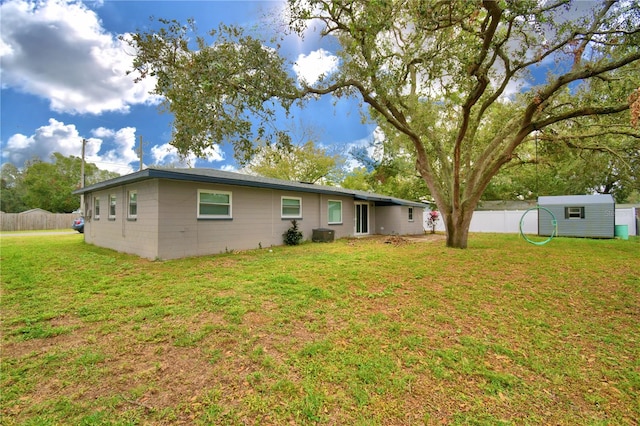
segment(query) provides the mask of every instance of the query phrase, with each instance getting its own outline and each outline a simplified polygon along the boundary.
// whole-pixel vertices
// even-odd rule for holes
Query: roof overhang
[[[383,195],[335,187],[260,177],[211,169],[158,169],[150,168],[91,185],[74,191],[73,194],[84,194],[130,184],[151,179],[163,179],[220,184],[260,188],[315,193],[330,195],[350,196],[357,200],[370,201],[380,206],[393,205],[403,205],[426,208],[429,204],[400,199]]]

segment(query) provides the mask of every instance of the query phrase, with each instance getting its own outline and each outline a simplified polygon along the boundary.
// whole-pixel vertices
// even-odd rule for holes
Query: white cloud
[[[5,146],[2,151],[3,158],[21,167],[24,162],[33,158],[37,158],[47,161],[55,151],[67,156],[73,155],[77,157],[81,157],[82,147],[82,138],[74,125],[67,125],[54,119],[49,119],[49,124],[38,128],[33,135],[28,136],[21,134],[15,134],[9,138]]]
[[[8,161],[19,167],[23,167],[25,161],[35,158],[45,161],[50,161],[53,153],[57,152],[67,157],[71,156],[82,157],[82,137],[74,124],[67,124],[51,118],[47,124],[36,129],[33,135],[14,134],[8,140],[2,151],[2,161]],[[131,162],[137,162],[135,128],[127,127],[117,130],[99,128],[91,131],[92,137],[87,139],[85,147],[85,160],[89,163],[95,163],[98,168],[124,174],[132,172]]]
[[[80,1],[68,0],[48,0],[42,1],[10,0],[0,4],[2,23],[0,30],[0,56],[2,60],[2,88],[11,87],[49,100],[51,109],[58,112],[99,114],[106,111],[128,111],[130,105],[158,103],[158,97],[147,94],[154,86],[154,82],[150,80],[135,84],[132,76],[125,75],[132,63],[131,49],[115,35],[105,32],[97,15]]]
[[[297,76],[299,81],[310,85],[315,83],[323,77],[326,77],[337,70],[339,61],[338,57],[323,49],[319,49],[307,54],[309,55],[300,54],[293,66],[293,69]]]
[[[156,145],[151,148],[152,162],[155,164],[162,164],[171,163],[178,160],[177,150],[171,145],[167,143],[162,145]]]
[[[139,161],[136,148],[136,128],[132,127],[127,127],[116,130],[108,129],[101,127],[91,131],[92,135],[98,140],[105,142],[105,148],[107,145],[111,148],[100,151],[97,151],[93,154],[86,154],[86,162],[95,163],[98,168],[117,172],[121,174],[129,173],[133,171],[130,163]]]
[[[168,143],[160,145],[156,145],[151,148],[152,162],[153,164],[162,165],[167,165],[171,164],[181,166],[194,166],[198,158],[194,155],[190,155],[186,158],[181,158],[178,153],[176,148]],[[205,151],[206,156],[205,160],[209,162],[217,162],[224,161],[225,157],[224,153],[218,144],[217,145],[206,150]]]
[[[349,152],[355,148],[365,148],[368,156],[372,159],[378,161],[382,159],[383,153],[383,143],[386,137],[382,129],[378,126],[366,137],[347,143],[344,150],[345,152]],[[345,169],[349,171],[362,167],[362,164],[349,155],[346,160]]]

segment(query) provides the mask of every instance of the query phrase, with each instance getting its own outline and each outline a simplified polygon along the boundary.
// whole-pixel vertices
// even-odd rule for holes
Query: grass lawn
[[[431,236],[422,242],[376,238],[319,243],[169,261],[150,261],[85,244],[79,235],[3,238],[1,242],[2,316],[2,350],[0,407],[3,425],[29,425],[318,424],[337,425],[494,424],[637,425],[640,418],[640,240],[598,240],[558,238],[541,247],[528,244],[516,235],[472,234],[468,250],[447,249],[441,237]]]

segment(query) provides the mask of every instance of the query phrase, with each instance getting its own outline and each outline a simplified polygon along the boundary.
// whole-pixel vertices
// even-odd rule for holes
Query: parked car
[[[83,233],[84,231],[84,219],[85,218],[81,217],[74,220],[72,225],[72,229],[76,230],[80,233]]]

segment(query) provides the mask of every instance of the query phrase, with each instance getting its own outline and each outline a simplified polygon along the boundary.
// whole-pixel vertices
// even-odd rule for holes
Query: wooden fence
[[[6,213],[2,212],[0,215],[0,231],[44,230],[53,229],[69,229],[70,231],[74,219],[80,217],[80,214],[74,213],[64,214],[66,213],[52,213],[39,209],[35,209],[20,213]]]

